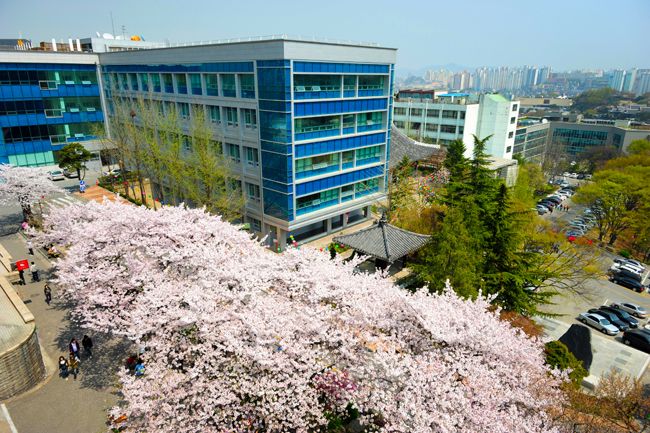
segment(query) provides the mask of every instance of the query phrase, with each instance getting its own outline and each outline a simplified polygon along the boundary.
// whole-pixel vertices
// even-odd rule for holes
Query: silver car
[[[599,315],[591,313],[580,313],[578,320],[601,331],[602,332],[609,335],[617,335],[620,330],[605,318]]]
[[[63,180],[65,179],[64,174],[62,170],[53,170],[49,172],[48,173],[48,178],[53,181],[59,180]]]
[[[645,318],[647,315],[647,311],[645,308],[635,304],[627,302],[620,302],[618,303],[611,303],[611,307],[619,309],[625,311],[634,316],[641,318]]]

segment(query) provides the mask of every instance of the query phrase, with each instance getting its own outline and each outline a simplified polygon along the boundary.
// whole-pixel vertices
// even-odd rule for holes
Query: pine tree
[[[456,139],[448,146],[446,155],[443,165],[449,172],[449,180],[446,187],[446,191],[444,197],[444,201],[447,205],[452,206],[459,203],[462,199],[470,194],[468,183],[469,161],[464,155],[466,149],[462,139]]]
[[[539,287],[546,277],[539,269],[539,253],[520,250],[522,243],[519,215],[509,211],[510,205],[508,188],[502,183],[498,191],[492,212],[486,221],[488,236],[486,240],[485,259],[483,273],[483,287],[488,294],[496,294],[495,303],[507,310],[514,311],[527,316],[539,314],[538,305],[548,303],[554,292],[548,291],[534,290]]]
[[[413,269],[418,275],[419,279],[426,283],[432,292],[439,292],[445,285],[445,281],[449,279],[456,293],[460,296],[466,298],[475,298],[478,292],[481,263],[481,251],[476,239],[466,225],[463,213],[459,208],[450,208],[445,217],[440,231],[435,234],[431,243],[420,252],[421,263],[414,265]]]
[[[480,139],[474,135],[474,145],[473,158],[470,162],[469,175],[469,185],[471,189],[473,198],[479,208],[481,221],[483,220],[491,213],[495,196],[498,186],[501,181],[495,178],[493,171],[489,169],[489,162],[488,155],[485,150],[487,143],[491,136]]]

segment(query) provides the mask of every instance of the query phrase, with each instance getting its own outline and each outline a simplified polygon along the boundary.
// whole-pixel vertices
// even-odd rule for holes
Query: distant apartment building
[[[97,128],[103,129],[104,113],[97,71],[98,60],[96,55],[79,53],[73,54],[27,51],[0,51],[0,127],[2,131],[0,138],[0,163],[22,166],[45,166],[55,164],[57,151],[70,142],[81,142],[99,159],[99,144],[95,141]]]
[[[433,101],[429,92],[424,98],[415,91],[399,91],[394,110],[394,124],[408,135],[429,143],[447,146],[454,140],[461,139],[466,147],[466,156],[471,157],[474,147],[474,135],[483,138],[489,136],[487,150],[490,155],[500,158],[512,158],[514,139],[518,116],[518,102],[509,100],[498,94],[486,94],[479,97],[464,93],[435,94]]]

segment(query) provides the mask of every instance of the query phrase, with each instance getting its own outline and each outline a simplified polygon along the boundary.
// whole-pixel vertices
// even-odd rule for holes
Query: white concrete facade
[[[477,136],[480,138],[490,137],[487,143],[486,151],[489,155],[500,158],[512,159],[513,153],[518,117],[519,105],[519,101],[511,101],[498,94],[483,94],[480,99],[480,111],[477,130]]]

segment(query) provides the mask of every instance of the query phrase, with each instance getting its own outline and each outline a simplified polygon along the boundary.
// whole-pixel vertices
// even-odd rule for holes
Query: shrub
[[[632,256],[629,250],[624,249],[619,251],[619,255],[623,257],[628,259],[632,258]]]
[[[561,370],[571,369],[572,370],[569,374],[572,383],[576,388],[579,387],[584,377],[588,376],[588,372],[584,367],[581,361],[576,358],[568,349],[566,345],[559,341],[553,341],[546,343],[545,348],[546,362],[550,367],[557,368]]]

